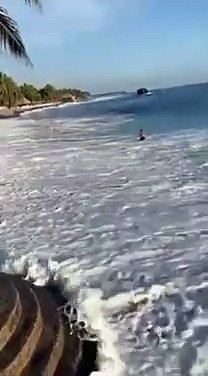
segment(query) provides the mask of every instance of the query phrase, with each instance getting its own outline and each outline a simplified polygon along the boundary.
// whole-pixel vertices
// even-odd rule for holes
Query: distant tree
[[[49,101],[58,100],[60,98],[60,94],[59,90],[57,90],[54,86],[50,84],[46,84],[44,87],[39,90],[39,92],[41,96],[43,101]]]
[[[24,97],[25,98],[31,102],[31,103],[40,102],[42,98],[37,88],[34,86],[30,84],[24,83],[24,84],[20,86],[20,88],[21,92]]]
[[[9,108],[17,104],[21,97],[22,96],[20,91],[17,85],[11,77],[3,73],[0,73],[0,101],[1,105],[7,106]]]
[[[5,82],[6,74],[5,74],[1,72],[0,73],[0,101],[1,105],[3,103],[6,92],[6,87]]]
[[[9,15],[6,9],[2,7],[0,7],[0,44],[2,48],[2,49],[7,50],[16,58],[25,59],[26,63],[31,65],[31,62],[28,55],[20,34],[19,31],[17,24]],[[24,0],[26,4],[31,5],[41,6],[41,4],[40,0]]]

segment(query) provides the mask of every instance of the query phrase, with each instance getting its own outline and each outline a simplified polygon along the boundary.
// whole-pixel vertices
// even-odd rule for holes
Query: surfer
[[[143,129],[140,129],[140,132],[137,139],[140,141],[144,141],[145,139],[145,137],[143,133]]]

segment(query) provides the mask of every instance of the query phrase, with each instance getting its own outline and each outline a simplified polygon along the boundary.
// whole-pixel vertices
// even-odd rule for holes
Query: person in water
[[[145,139],[145,137],[143,133],[143,129],[140,129],[140,132],[138,138],[139,141],[144,141]]]

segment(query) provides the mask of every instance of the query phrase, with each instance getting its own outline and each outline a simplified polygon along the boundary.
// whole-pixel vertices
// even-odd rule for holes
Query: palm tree
[[[8,107],[9,108],[10,108],[15,105],[18,101],[19,100],[23,97],[19,88],[12,78],[9,76],[1,72],[0,73],[0,104]]]
[[[6,9],[0,7],[0,43],[1,47],[5,50],[8,50],[15,58],[24,59],[27,64],[31,65],[31,62],[23,42],[20,34],[19,31],[17,23],[10,17]],[[41,7],[41,0],[24,0],[26,4],[31,5],[29,6],[35,5],[39,7]]]

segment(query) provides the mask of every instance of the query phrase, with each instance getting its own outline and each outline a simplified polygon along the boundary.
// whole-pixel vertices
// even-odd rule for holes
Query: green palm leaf
[[[19,31],[18,26],[14,19],[10,17],[6,9],[2,7],[0,7],[0,43],[1,47],[5,50],[8,50],[15,58],[24,59],[27,64],[32,65],[32,64],[28,55],[20,34]],[[39,0],[25,0],[25,3],[31,6],[33,5],[37,6],[41,9],[41,1]]]
[[[9,50],[12,55],[16,58],[20,58],[25,60],[26,62],[27,63],[31,65],[31,63],[22,40],[16,23],[8,14],[7,10],[1,7],[0,8],[0,43],[3,49],[5,50]]]

